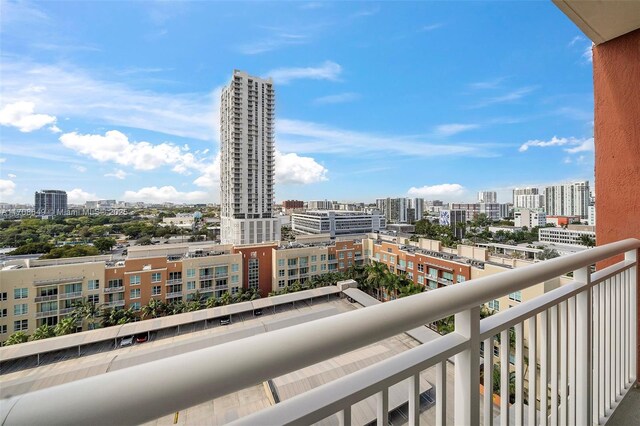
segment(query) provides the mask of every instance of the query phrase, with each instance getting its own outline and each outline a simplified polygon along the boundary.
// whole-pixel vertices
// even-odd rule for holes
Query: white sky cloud
[[[502,95],[484,99],[477,103],[471,106],[471,108],[479,108],[486,107],[492,105],[503,103],[511,102],[519,100],[523,98],[530,93],[537,89],[535,88],[537,87],[529,86],[516,89]]]
[[[266,76],[273,78],[274,83],[281,84],[286,84],[294,80],[303,79],[324,80],[337,81],[342,71],[342,67],[337,63],[330,61],[325,61],[323,64],[316,67],[281,68],[275,69],[267,73]]]
[[[519,149],[520,152],[525,152],[531,147],[542,147],[565,146],[571,146],[572,148],[565,149],[566,152],[573,153],[588,151],[593,151],[593,138],[582,138],[568,137],[558,138],[557,136],[553,136],[550,140],[530,140],[521,145]]]
[[[4,126],[9,126],[18,128],[21,132],[26,133],[34,131],[51,124],[55,123],[56,117],[44,114],[35,114],[35,105],[33,102],[19,101],[14,103],[8,104],[0,110],[0,124]]]
[[[87,201],[94,200],[98,199],[98,196],[94,193],[90,193],[79,188],[75,188],[70,191],[67,191],[68,202],[71,204],[83,204]]]
[[[410,196],[427,198],[440,197],[442,198],[460,196],[464,194],[465,188],[459,184],[453,184],[445,183],[447,184],[430,185],[432,186],[427,185],[420,187],[411,187],[407,192]]]
[[[0,195],[3,196],[9,196],[14,194],[14,191],[16,186],[14,182],[10,180],[2,179],[0,179]]]
[[[89,134],[85,135],[74,132],[63,134],[59,138],[64,146],[79,153],[90,157],[100,162],[111,162],[126,166],[130,166],[137,170],[152,170],[164,166],[171,166],[173,171],[182,174],[188,174],[193,169],[204,169],[203,160],[198,159],[191,153],[174,144],[165,142],[160,144],[153,144],[145,141],[137,142],[130,141],[126,135],[116,130],[106,131],[105,136]]]
[[[361,97],[359,94],[351,92],[342,93],[333,95],[329,95],[317,98],[312,102],[319,105],[330,104],[335,104],[351,102],[357,100]]]
[[[144,129],[167,134],[204,140],[217,140],[219,117],[219,101],[221,88],[216,88],[208,93],[157,93],[152,91],[135,89],[123,83],[108,81],[90,74],[78,66],[56,65],[47,65],[25,62],[15,62],[4,57],[0,67],[3,78],[3,82],[0,94],[4,102],[13,103],[27,99],[37,105],[38,109],[57,116],[84,118],[110,125],[116,125]],[[54,122],[49,120],[47,124]]]
[[[310,157],[301,157],[294,153],[283,154],[276,151],[275,158],[275,179],[277,184],[310,184],[328,180],[327,176],[328,170],[323,166]]]
[[[477,124],[458,124],[455,123],[451,124],[446,124],[440,125],[435,128],[435,134],[439,136],[450,136],[466,131],[475,129],[481,126]]]
[[[210,193],[203,191],[181,192],[172,186],[166,186],[160,187],[153,186],[149,187],[144,187],[136,191],[129,190],[124,193],[123,199],[126,201],[141,201],[154,203],[167,202],[181,203],[190,202],[211,202],[212,198]]]
[[[125,179],[128,174],[123,170],[119,169],[117,169],[112,172],[104,175],[106,177],[114,177],[121,180]]]
[[[72,167],[77,171],[81,173],[85,173],[87,170],[88,169],[84,166],[80,165],[73,165]]]
[[[13,179],[17,177],[17,175],[10,173],[7,175],[10,179]]]

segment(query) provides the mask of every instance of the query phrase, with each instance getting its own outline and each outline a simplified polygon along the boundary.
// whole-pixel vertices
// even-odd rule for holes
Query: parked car
[[[143,343],[147,341],[148,340],[148,336],[147,333],[142,333],[135,336],[136,343]]]
[[[220,325],[229,325],[231,321],[230,316],[225,316],[220,318]]]
[[[254,313],[254,316],[261,316],[262,314],[262,309],[255,309],[253,313]]]
[[[120,347],[124,347],[133,345],[134,336],[123,337],[120,343]]]

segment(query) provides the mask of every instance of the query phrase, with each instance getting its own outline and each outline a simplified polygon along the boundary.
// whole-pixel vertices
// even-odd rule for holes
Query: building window
[[[430,280],[429,279],[428,284],[431,289],[436,289],[437,287],[437,282],[435,281]]]
[[[135,288],[137,289],[131,289],[130,292],[130,299],[136,299],[140,298],[140,296],[141,292],[139,288]]]
[[[327,260],[327,256],[326,254],[322,254],[320,257],[321,262],[322,261],[326,261]]]
[[[499,302],[498,300],[492,300],[494,301],[489,301],[487,304],[489,309],[493,310],[494,311],[499,311],[500,307]]]
[[[14,305],[14,314],[15,316],[24,315],[28,314],[28,304],[16,304],[18,305]]]
[[[196,276],[196,272],[195,268],[188,268],[186,272],[187,279],[188,278],[194,278]]]
[[[395,264],[395,256],[390,256],[390,264],[393,264],[391,265]]]
[[[249,260],[248,265],[248,288],[254,289],[258,289],[259,285],[259,260],[254,258]]]
[[[424,265],[420,264],[417,265],[418,272],[424,272]]]
[[[383,262],[387,262],[388,260],[388,258],[386,254],[383,254]]]
[[[237,275],[232,275],[231,278],[231,283],[234,284],[238,284],[239,282],[239,276]]]
[[[317,265],[311,265],[310,269],[311,273],[317,272]]]
[[[140,285],[141,280],[139,275],[131,275],[130,278],[130,285]]]
[[[418,284],[424,284],[424,276],[422,275],[418,275],[417,280]]]
[[[407,261],[407,268],[409,269],[413,269],[414,266],[412,261]]]
[[[344,259],[345,257],[344,258],[344,253],[342,252],[340,253],[339,254],[339,259]]]
[[[457,275],[456,278],[457,279],[457,283],[461,283],[466,281],[466,278],[465,277],[461,275]]]
[[[288,264],[289,267],[293,267],[297,266],[297,258],[291,258],[287,260]]]
[[[108,281],[108,288],[122,287],[123,286],[123,282],[122,279],[113,279]]]
[[[435,268],[429,267],[428,270],[428,275],[434,278],[437,278],[438,274],[438,270]]]
[[[7,325],[0,325],[0,334],[6,334],[7,332]]]
[[[153,286],[152,289],[152,296],[161,295],[161,286]]]
[[[316,262],[317,260],[317,255],[312,255],[311,258],[311,262]]]
[[[281,288],[285,287],[285,280],[279,280],[278,283],[278,287]]]
[[[14,299],[24,299],[28,298],[28,288],[18,288],[14,289]]]
[[[285,271],[284,269],[280,269],[278,272],[278,276],[280,277],[284,277],[285,275]]]
[[[522,302],[522,296],[521,291],[516,291],[516,292],[509,294],[509,299],[512,300],[519,302]]]
[[[195,290],[196,288],[196,282],[194,281],[187,281],[186,286],[187,290]]]
[[[141,308],[141,302],[135,302],[130,305],[133,310],[135,311],[139,311]]]
[[[408,279],[413,280],[414,277],[412,272],[407,272],[407,275]]]
[[[348,258],[352,258],[353,256],[353,252],[349,251],[348,253],[347,251],[347,256]]]
[[[326,271],[327,267],[327,265],[325,264],[321,264],[321,271]]]
[[[6,308],[4,308],[0,310],[0,317],[4,317],[8,316],[8,313]]]
[[[156,273],[152,273],[151,278],[151,282],[154,283],[161,282],[161,273],[159,272],[154,272]]]
[[[99,280],[88,280],[88,290],[95,290],[99,289]]]
[[[7,299],[7,292],[4,292],[0,293],[0,301],[6,301]]]
[[[406,268],[406,261],[402,259],[398,259],[400,260],[398,262],[400,267],[405,268]]]
[[[231,272],[233,273],[237,273],[239,270],[239,265],[237,264],[232,264]]]
[[[375,256],[376,259],[379,260],[380,260],[380,253],[376,253]]]
[[[447,272],[443,272],[442,275],[442,279],[443,279],[449,282],[453,282],[453,273]]]
[[[226,266],[217,266],[214,268],[215,272],[215,276],[216,278],[229,276],[228,275],[228,266],[224,265]]]
[[[344,262],[339,262],[339,267],[340,269],[344,268]]]
[[[14,332],[20,331],[24,331],[28,330],[28,320],[26,319],[22,319],[24,320],[20,320],[14,321]]]

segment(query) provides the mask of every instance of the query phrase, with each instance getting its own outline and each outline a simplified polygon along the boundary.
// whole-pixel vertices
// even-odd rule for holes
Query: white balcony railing
[[[435,424],[445,424],[447,411],[454,413],[454,424],[480,425],[481,414],[486,425],[493,424],[494,410],[491,397],[480,400],[480,342],[484,340],[484,348],[491,348],[493,339],[499,334],[502,342],[509,342],[509,329],[515,328],[515,404],[503,397],[499,408],[500,424],[507,425],[511,416],[519,424],[536,424],[542,419],[552,424],[603,425],[636,379],[637,275],[640,240],[629,239],[582,252],[357,310],[65,384],[21,395],[2,401],[0,421],[4,424],[76,424],[108,422],[114,424],[144,423],[246,388],[371,344],[451,315],[455,315],[455,331],[236,421],[236,425],[279,424],[310,424],[337,414],[341,424],[351,424],[351,406],[364,399],[377,395],[377,424],[388,424],[389,387],[407,379],[409,425],[418,424],[420,413],[419,374],[425,369],[436,366],[436,389]],[[573,271],[573,281],[517,306],[481,320],[479,306],[489,301],[561,276]],[[446,407],[446,364],[451,356],[454,361],[454,408]],[[509,388],[509,344],[500,347],[501,389]],[[594,273],[589,272],[592,264],[622,254],[625,260]],[[485,388],[492,389],[493,362],[484,363]],[[524,335],[525,326],[529,330],[528,353],[525,358]],[[539,359],[539,368],[525,368],[525,361]],[[96,404],[94,389],[108,396]],[[256,358],[250,348],[260,348],[261,356]]]

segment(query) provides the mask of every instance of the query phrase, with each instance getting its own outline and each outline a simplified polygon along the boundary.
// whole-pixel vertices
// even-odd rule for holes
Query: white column
[[[455,332],[468,339],[469,343],[469,348],[455,356],[455,424],[475,426],[479,424],[479,344],[480,308],[476,307],[455,315]]]

